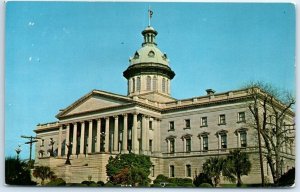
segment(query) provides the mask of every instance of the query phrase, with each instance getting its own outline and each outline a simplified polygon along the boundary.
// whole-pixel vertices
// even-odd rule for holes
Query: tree
[[[110,157],[107,165],[106,166],[106,170],[107,174],[109,177],[111,182],[115,184],[131,185],[134,186],[141,185],[143,186],[148,185],[149,181],[148,177],[150,173],[150,168],[152,165],[151,161],[149,156],[142,155],[138,155],[130,153],[131,154],[123,154],[117,155],[114,159],[112,156]]]
[[[26,162],[22,161],[18,158],[7,157],[5,160],[5,180],[6,184],[13,185],[36,185],[36,183],[31,180],[30,170]]]
[[[39,178],[43,181],[41,181],[41,185],[44,185],[44,181],[47,179],[52,179],[56,178],[54,173],[55,172],[51,171],[50,167],[46,166],[38,166],[34,168],[33,172],[33,176],[37,178]]]
[[[225,177],[226,178],[231,181],[234,182],[237,180],[237,187],[239,187],[242,185],[242,181],[241,176],[244,175],[248,175],[251,169],[251,162],[250,162],[248,154],[239,150],[232,150],[234,151],[230,151],[230,153],[225,160],[225,162],[223,168],[223,174]]]
[[[220,181],[220,176],[223,169],[224,163],[225,162],[223,158],[216,157],[212,157],[208,159],[207,159],[205,163],[203,165],[203,172],[209,176],[213,181],[213,186],[216,187],[219,185]]]
[[[253,101],[249,103],[249,109],[253,117],[254,121],[252,124],[253,127],[258,130],[259,136],[261,135],[264,142],[264,146],[266,150],[266,158],[271,171],[274,183],[278,185],[278,181],[280,174],[281,170],[281,166],[282,150],[286,145],[292,145],[294,138],[294,125],[295,127],[294,119],[295,115],[293,111],[293,108],[295,104],[295,98],[288,92],[284,92],[277,89],[270,85],[262,83],[253,83],[248,85],[249,93]]]

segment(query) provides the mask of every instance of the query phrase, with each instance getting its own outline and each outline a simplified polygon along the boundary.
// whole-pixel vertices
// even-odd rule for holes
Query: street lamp
[[[19,155],[22,150],[21,147],[21,145],[18,145],[18,146],[15,150],[17,154],[17,159],[19,159]]]

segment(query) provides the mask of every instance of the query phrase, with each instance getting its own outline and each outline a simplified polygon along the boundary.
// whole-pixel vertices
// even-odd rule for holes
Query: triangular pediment
[[[89,112],[89,111],[93,111],[110,108],[111,107],[115,107],[123,105],[130,104],[132,100],[128,97],[115,94],[96,90],[95,90],[84,96],[75,102],[65,109],[60,112],[57,116],[59,118],[65,116]]]

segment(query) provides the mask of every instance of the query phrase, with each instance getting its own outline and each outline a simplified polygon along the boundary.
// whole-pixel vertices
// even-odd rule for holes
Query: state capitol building
[[[179,100],[171,96],[171,81],[175,77],[175,73],[170,66],[168,56],[159,49],[155,40],[158,32],[150,25],[142,31],[143,41],[141,48],[137,50],[129,60],[129,67],[122,73],[128,82],[128,92],[126,96],[99,90],[93,90],[80,98],[65,109],[59,111],[56,117],[58,121],[37,125],[35,132],[39,140],[36,144],[35,159],[35,166],[49,166],[57,176],[62,178],[68,183],[79,183],[91,177],[93,181],[107,181],[106,167],[109,157],[118,154],[134,153],[150,156],[152,163],[150,178],[153,181],[159,173],[169,177],[192,178],[202,171],[202,165],[209,158],[215,156],[226,156],[230,150],[241,148],[248,153],[252,164],[252,168],[249,176],[243,176],[243,183],[261,183],[257,135],[257,131],[249,125],[253,118],[248,106],[251,99],[249,89],[234,90],[222,93],[218,93],[211,89],[206,90],[207,94],[201,96]],[[284,164],[282,168],[284,172],[295,166],[294,141],[293,136],[289,145],[284,148]],[[266,160],[264,158],[264,175],[271,180],[272,176]],[[65,165],[68,149],[70,149],[70,165]],[[288,117],[288,121],[293,121],[294,112]],[[53,146],[54,155],[49,156]],[[70,144],[73,148],[67,148]]]

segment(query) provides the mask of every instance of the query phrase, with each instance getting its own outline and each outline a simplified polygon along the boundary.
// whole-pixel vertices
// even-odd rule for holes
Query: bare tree
[[[294,139],[294,125],[295,127],[294,119],[295,115],[293,111],[293,108],[295,104],[295,98],[289,93],[280,91],[272,86],[267,84],[259,83],[253,83],[248,86],[249,90],[249,94],[252,98],[252,102],[250,102],[248,107],[252,115],[254,120],[253,127],[258,130],[259,138],[261,135],[263,142],[263,153],[265,153],[266,159],[271,171],[274,183],[278,185],[278,180],[281,174],[281,161],[283,153],[283,147],[290,143],[290,141]]]

